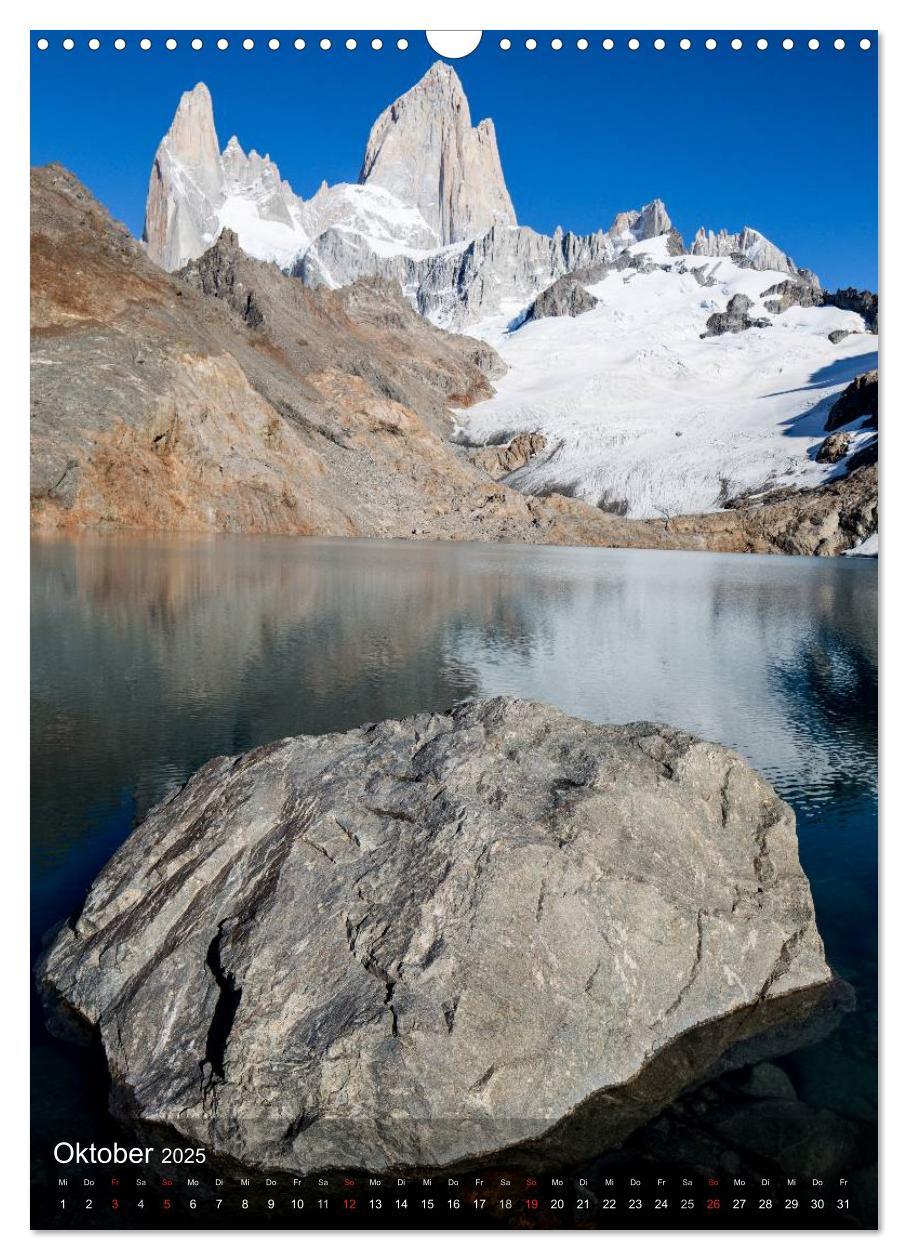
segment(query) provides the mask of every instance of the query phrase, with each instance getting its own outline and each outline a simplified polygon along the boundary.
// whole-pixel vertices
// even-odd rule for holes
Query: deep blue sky
[[[678,50],[678,34],[666,33],[666,50],[652,49],[653,33],[640,32],[641,49],[629,52],[626,33],[613,33],[617,47],[606,53],[594,35],[586,52],[574,48],[575,31],[556,53],[543,35],[535,52],[527,51],[514,33],[511,51],[499,51],[497,33],[486,33],[477,52],[454,63],[468,93],[474,122],[489,115],[495,120],[505,175],[521,223],[549,233],[558,224],[582,233],[608,226],[616,213],[661,196],[686,240],[700,224],[737,230],[746,223],[762,231],[830,286],[877,286],[877,53],[858,49],[858,33],[846,32],[846,50],[832,50],[833,32],[823,32],[820,51],[807,50],[808,31],[797,35],[795,50],[782,51],[779,33],[768,32],[769,51],[753,48],[759,32],[729,32],[711,53],[697,34],[690,52]],[[64,162],[136,235],[141,232],[149,170],[159,138],[167,130],[181,92],[203,79],[212,91],[220,144],[235,131],[244,147],[270,153],[299,195],[310,196],[321,181],[356,180],[369,127],[381,110],[416,81],[436,57],[420,32],[409,34],[410,48],[401,53],[388,33],[380,53],[369,48],[370,31],[350,53],[332,32],[302,32],[308,47],[298,52],[284,31],[280,51],[267,50],[268,32],[254,32],[255,50],[241,49],[242,32],[231,35],[227,52],[214,48],[215,34],[202,33],[204,50],[190,50],[190,33],[178,32],[178,50],[164,50],[165,32],[149,32],[154,48],[140,52],[137,33],[127,33],[127,50],[116,52],[104,31],[99,52],[86,48],[90,32],[80,32],[73,52],[62,51],[60,35],[50,34],[51,48],[32,54],[32,160]],[[744,50],[730,50],[730,34],[742,35]],[[323,33],[334,39],[329,53],[317,47]]]

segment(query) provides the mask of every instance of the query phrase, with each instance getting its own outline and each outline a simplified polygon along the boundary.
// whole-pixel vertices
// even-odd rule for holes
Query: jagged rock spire
[[[618,214],[610,228],[608,235],[618,242],[640,241],[655,238],[672,230],[672,223],[663,201],[658,198],[643,206],[641,210],[631,210]]]
[[[149,258],[171,272],[204,253],[225,226],[237,228],[244,249],[258,256],[287,262],[308,243],[306,203],[294,193],[268,155],[262,156],[253,148],[247,154],[234,134],[220,153],[210,92],[203,82],[181,97],[172,125],[158,147],[150,177],[144,234]]]
[[[373,125],[366,147],[359,183],[375,184],[388,190],[406,204],[416,206],[444,244],[476,237],[496,224],[516,224],[515,212],[504,181],[493,122],[487,119],[472,127],[468,102],[458,75],[448,64],[437,61],[417,84],[386,109]]]
[[[224,201],[224,175],[214,121],[211,94],[203,82],[183,94],[170,128],[159,144],[152,168],[147,198],[144,237],[151,260],[168,270],[174,270],[206,248],[204,234],[213,232],[217,223],[216,209]]]
[[[695,255],[709,257],[731,257],[740,264],[759,270],[770,270],[789,273],[795,276],[799,275],[799,269],[792,258],[755,229],[745,226],[739,233],[729,233],[723,228],[717,234],[702,227],[697,232],[691,245],[690,252]]]

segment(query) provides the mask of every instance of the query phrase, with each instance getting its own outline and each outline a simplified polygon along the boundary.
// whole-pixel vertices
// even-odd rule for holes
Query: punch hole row
[[[277,51],[285,45],[301,51],[307,47],[306,39],[299,37],[286,41],[273,37],[258,42],[258,46]],[[560,36],[541,41],[531,35],[522,42],[526,50],[533,51],[547,44],[554,51],[561,51],[567,44]],[[336,43],[326,36],[312,43],[324,52],[336,46],[354,52],[361,44],[354,36]],[[235,42],[246,52],[256,49],[257,41],[250,36]],[[167,51],[175,51],[181,44],[173,36],[159,41]],[[210,42],[218,51],[230,49],[231,41],[224,36]],[[390,46],[404,52],[409,46],[408,39],[401,37],[387,42]],[[385,47],[385,41],[377,36],[363,43],[377,52]],[[634,52],[640,49],[645,42],[635,36],[626,41],[627,50]],[[847,41],[840,36],[827,41],[837,52],[847,48]],[[803,41],[810,51],[818,51],[824,44],[816,36]],[[586,51],[592,46],[588,37],[580,37],[573,41],[578,51]],[[601,41],[603,51],[610,51],[622,45],[609,36]],[[651,45],[655,51],[664,51],[669,45],[665,38],[656,36]],[[141,50],[148,51],[154,47],[154,41],[147,36],[135,41]],[[792,51],[796,46],[796,40],[786,36],[778,44],[784,51]],[[197,36],[187,41],[193,51],[202,51],[206,42]],[[690,51],[694,46],[694,41],[686,36],[677,41],[681,51]],[[758,51],[768,51],[771,41],[761,36],[753,44]],[[746,46],[740,37],[732,37],[728,46],[734,51],[741,51]],[[709,51],[714,51],[720,46],[716,37],[707,37],[702,46]],[[66,36],[60,43],[65,52],[76,48],[76,39]],[[110,41],[117,52],[127,48],[127,40],[121,36]],[[88,50],[99,51],[103,42],[95,36],[87,40]],[[50,48],[50,39],[41,36],[36,42],[37,49],[44,52]],[[513,40],[503,36],[499,41],[500,50],[507,51],[514,47]],[[857,41],[859,49],[866,51],[872,47],[872,40],[864,37]]]
[[[271,51],[277,51],[283,46],[291,46],[298,51],[307,48],[307,40],[299,37],[283,41],[276,37],[258,41],[249,36],[233,42],[245,51],[253,51],[257,46],[266,47]],[[339,45],[349,51],[355,51],[360,44],[356,38],[350,37],[336,43],[327,36],[317,40],[317,47],[323,51],[328,51]],[[208,42],[219,51],[225,51],[231,47],[231,41],[225,37],[220,37]],[[142,51],[152,50],[155,42],[147,36],[133,41]],[[157,42],[169,51],[175,51],[181,43],[172,36]],[[192,50],[199,51],[206,46],[205,41],[198,36],[182,42],[188,43]],[[401,51],[408,50],[409,39],[402,37],[388,42]],[[110,42],[115,50],[122,51],[127,48],[127,39],[117,36]],[[385,47],[385,41],[377,36],[368,41],[368,47],[377,51]],[[98,52],[103,42],[95,36],[86,41],[89,50]],[[76,46],[76,42],[71,36],[61,40],[61,47],[66,51],[72,51]],[[36,46],[41,52],[50,49],[50,40],[44,36],[36,40]]]
[[[548,45],[553,51],[559,51],[565,47],[565,41],[560,37],[540,41],[531,35],[523,41],[523,45],[529,52]],[[636,37],[629,37],[626,42],[628,51],[637,51],[648,42]],[[602,50],[609,51],[622,46],[620,42],[610,37],[601,40]],[[652,39],[652,49],[663,52],[670,44],[663,36]],[[827,40],[837,52],[846,49],[847,41],[840,36]],[[746,45],[741,37],[732,37],[727,45],[734,51],[741,51]],[[796,47],[796,41],[790,37],[784,37],[778,44],[783,50],[790,51]],[[820,38],[812,37],[803,42],[812,52],[820,49],[822,45]],[[575,42],[576,49],[586,51],[592,46],[588,37],[578,37]],[[679,50],[688,51],[694,47],[694,41],[686,36],[678,40]],[[709,51],[715,51],[719,46],[719,41],[714,37],[708,37],[703,42],[703,47]],[[770,41],[763,36],[754,41],[754,47],[760,51],[766,51],[770,46]],[[506,52],[515,46],[509,37],[499,39],[499,47]],[[857,41],[861,50],[868,51],[872,46],[872,41],[866,36]]]

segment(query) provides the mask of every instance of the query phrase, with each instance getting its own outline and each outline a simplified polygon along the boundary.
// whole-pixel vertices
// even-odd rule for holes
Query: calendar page
[[[41,1230],[872,1230],[877,1220],[877,557],[878,553],[877,32],[848,30],[247,31],[126,29],[31,32],[32,1016],[32,1227]]]

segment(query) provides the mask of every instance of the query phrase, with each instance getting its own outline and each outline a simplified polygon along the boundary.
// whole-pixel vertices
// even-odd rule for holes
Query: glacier
[[[658,264],[651,270],[617,270],[587,288],[598,304],[584,315],[532,321],[512,330],[518,306],[472,324],[466,331],[492,344],[510,368],[491,399],[459,413],[458,439],[468,445],[506,442],[518,432],[539,432],[547,437],[546,451],[505,479],[513,487],[534,495],[557,491],[635,518],[718,510],[732,497],[776,486],[812,487],[843,470],[814,462],[830,405],[856,374],[876,365],[877,337],[865,331],[861,316],[832,307],[792,307],[771,319],[771,326],[703,340],[706,318],[739,292],[754,301],[750,315],[767,315],[761,297],[784,273],[757,271],[718,257],[709,267],[710,286],[694,273],[703,263],[701,255],[666,256],[664,237],[632,247]],[[835,346],[828,337],[836,328],[852,334]]]

